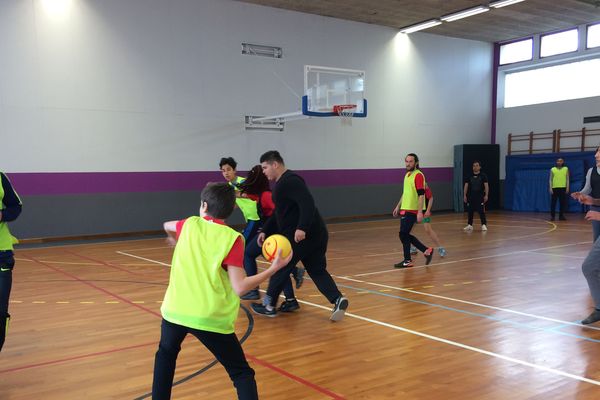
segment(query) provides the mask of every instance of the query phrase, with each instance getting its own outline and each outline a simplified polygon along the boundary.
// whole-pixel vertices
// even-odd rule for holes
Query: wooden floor
[[[449,252],[443,260],[436,255],[430,267],[424,267],[421,255],[412,269],[396,270],[391,266],[401,258],[397,219],[330,225],[329,271],[350,301],[349,313],[339,324],[328,321],[331,306],[309,280],[297,293],[302,305],[298,312],[271,319],[255,315],[253,324],[242,309],[236,328],[239,338],[250,332],[243,346],[256,374],[262,399],[545,399],[600,399],[600,326],[585,327],[577,323],[593,309],[589,292],[579,267],[591,246],[591,226],[579,215],[557,223],[547,222],[544,214],[490,213],[488,231],[463,232],[464,220],[461,214],[434,215],[433,225]],[[160,317],[159,308],[166,287],[172,250],[160,239],[18,249],[10,311],[14,318],[0,360],[0,399],[28,400],[35,399],[140,399],[150,391],[154,357],[159,337]],[[217,365],[174,387],[173,399],[230,399],[236,396],[223,367]],[[214,361],[205,348],[188,337],[179,358],[176,379],[186,378]],[[427,239],[420,225],[413,233]]]

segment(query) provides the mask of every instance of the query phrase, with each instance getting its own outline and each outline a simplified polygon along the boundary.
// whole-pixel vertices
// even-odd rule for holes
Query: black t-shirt
[[[465,179],[465,183],[468,183],[467,195],[484,195],[485,191],[484,183],[488,182],[487,174],[481,172],[478,174],[474,173]]]

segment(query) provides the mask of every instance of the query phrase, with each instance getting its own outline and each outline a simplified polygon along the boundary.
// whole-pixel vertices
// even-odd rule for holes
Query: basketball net
[[[356,110],[357,106],[354,104],[344,104],[342,105],[334,105],[333,108],[333,112],[337,114],[341,119],[343,123],[350,123]]]

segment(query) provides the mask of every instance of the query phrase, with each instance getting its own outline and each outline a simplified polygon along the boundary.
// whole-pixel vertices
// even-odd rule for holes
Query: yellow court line
[[[77,265],[101,266],[104,264],[99,263],[79,262],[56,261],[39,260],[45,262],[43,263],[54,264]],[[20,261],[32,261],[28,259],[23,259],[15,257],[15,260]]]

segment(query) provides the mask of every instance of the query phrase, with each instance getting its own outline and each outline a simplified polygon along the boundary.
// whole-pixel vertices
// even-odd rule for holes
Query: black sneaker
[[[344,317],[346,310],[348,307],[349,303],[348,299],[342,296],[340,296],[336,301],[330,317],[330,320],[334,322],[340,321]]]
[[[597,309],[593,311],[588,317],[581,321],[582,324],[586,325],[594,323],[600,321],[600,310],[597,310]]]
[[[405,260],[401,262],[394,264],[394,268],[406,268],[413,267],[414,264],[413,264],[412,260]]]
[[[553,216],[551,216],[549,220],[550,221],[555,221],[555,217]]]
[[[254,313],[261,315],[263,315],[269,317],[275,317],[277,316],[277,312],[274,307],[272,310],[268,310],[265,305],[264,305],[260,303],[253,303],[252,302],[251,307]]]
[[[433,256],[434,249],[430,247],[424,252],[425,260],[425,265],[429,265],[431,263]],[[483,226],[485,226],[484,224]]]
[[[295,281],[295,288],[298,289],[303,285],[304,279],[305,269],[300,267],[296,267],[293,277]]]
[[[255,289],[251,290],[242,296],[240,296],[240,299],[243,300],[256,300],[260,299],[260,295],[258,289]]]
[[[567,219],[563,216],[559,216],[559,220],[562,221],[566,221]]]
[[[298,310],[300,307],[298,301],[295,299],[286,299],[281,305],[278,309],[278,311],[283,312],[292,312]]]

